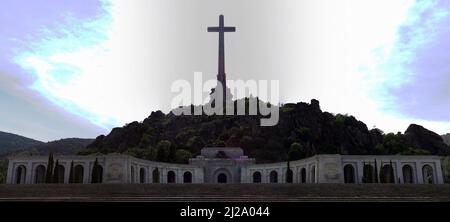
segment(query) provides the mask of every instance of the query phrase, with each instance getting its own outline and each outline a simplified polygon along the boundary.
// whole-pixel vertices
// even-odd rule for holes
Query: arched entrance
[[[84,177],[84,169],[82,165],[78,165],[74,167],[74,183],[83,183]]]
[[[365,183],[374,183],[374,168],[373,166],[368,164],[369,165],[364,165],[363,170],[363,175],[362,182]]]
[[[155,168],[152,172],[152,182],[155,183],[159,183],[160,181],[160,174],[158,168]]]
[[[286,183],[293,183],[293,171],[291,169],[287,169],[286,174]]]
[[[387,164],[388,165],[384,165],[381,169],[380,176],[380,182],[383,183],[395,183],[394,171],[391,165]]]
[[[347,183],[355,183],[355,174],[354,167],[350,164],[348,164],[344,166],[344,182]]]
[[[220,173],[217,177],[217,183],[227,183],[227,178],[226,174],[222,173]]]
[[[410,184],[414,183],[414,176],[412,167],[409,165],[405,165],[402,167],[403,181],[406,184]]]
[[[430,165],[424,165],[422,169],[423,175],[423,180],[424,184],[434,184],[434,180],[433,169]]]
[[[278,173],[274,170],[275,171],[271,171],[269,177],[270,175],[270,183],[278,183]]]
[[[46,167],[44,165],[40,165],[36,167],[35,174],[35,183],[38,184],[45,183],[45,181]]]
[[[92,172],[91,183],[102,183],[103,175],[103,167],[101,165],[97,165],[97,166],[93,168]]]
[[[59,164],[55,166],[54,173],[54,183],[62,184],[64,183],[65,171],[65,167],[61,165],[60,166]]]
[[[168,171],[167,176],[167,183],[175,183],[176,177],[175,172],[173,171]]]
[[[258,170],[257,172],[254,172],[253,175],[253,183],[261,183],[261,174]]]
[[[141,183],[145,183],[146,181],[146,172],[145,168],[141,168],[140,171],[140,175],[139,179],[140,178],[139,182]]]
[[[215,179],[214,179],[216,183],[231,183],[232,181],[232,177],[230,172],[226,169],[223,168],[221,169],[216,170],[214,174],[213,174]]]
[[[17,167],[16,174],[16,184],[25,184],[26,174],[26,167],[23,165],[21,165]]]
[[[301,183],[306,183],[306,177],[307,179],[306,174],[306,169],[304,168],[302,168],[300,173],[301,175]]]
[[[316,177],[315,173],[316,175],[316,170],[315,166],[312,166],[311,171],[311,175],[310,173],[311,177],[311,183],[316,183]]]
[[[183,175],[183,183],[192,183],[192,173],[188,171],[186,171]]]

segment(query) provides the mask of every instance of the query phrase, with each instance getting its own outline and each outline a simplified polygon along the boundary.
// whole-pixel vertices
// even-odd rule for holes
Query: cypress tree
[[[286,183],[293,183],[293,174],[291,170],[290,169],[290,162],[288,159],[287,163],[286,178]]]
[[[55,183],[59,183],[58,179],[59,177],[58,164],[59,166],[59,160],[57,159],[53,172],[53,181],[51,182]]]
[[[375,173],[374,174],[375,178],[374,183],[379,183],[379,178],[377,164],[376,159],[374,159],[375,163],[375,171],[374,169]]]
[[[72,161],[71,163],[69,177],[69,183],[74,183],[74,162]]]
[[[45,179],[45,183],[52,183],[53,181],[52,182],[53,176],[53,164],[54,166],[53,154],[51,153],[49,154],[49,158],[48,160],[46,172]]]
[[[92,173],[91,183],[97,183],[99,182],[98,167],[98,159],[96,158],[93,166]]]

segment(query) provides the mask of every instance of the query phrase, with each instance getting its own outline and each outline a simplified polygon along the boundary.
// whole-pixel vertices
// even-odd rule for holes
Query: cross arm
[[[236,28],[234,27],[208,27],[207,31],[210,32],[235,32]]]
[[[207,31],[210,32],[219,32],[220,31],[220,27],[208,27]]]
[[[236,28],[234,27],[224,27],[223,30],[225,32],[235,32]]]

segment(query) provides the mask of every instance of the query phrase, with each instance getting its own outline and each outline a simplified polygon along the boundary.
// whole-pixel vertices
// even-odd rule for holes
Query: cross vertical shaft
[[[224,16],[220,14],[219,19],[219,26],[217,27],[208,27],[208,32],[219,32],[219,42],[218,63],[218,70],[217,81],[221,83],[223,88],[223,94],[225,97],[227,88],[226,85],[225,62],[224,32],[235,32],[235,27],[225,27],[224,24]]]

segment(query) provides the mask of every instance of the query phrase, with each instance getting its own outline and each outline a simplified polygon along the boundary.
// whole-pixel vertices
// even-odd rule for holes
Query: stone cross
[[[219,46],[218,67],[218,71],[217,80],[222,84],[223,90],[223,94],[225,97],[227,88],[226,85],[225,62],[224,47],[224,33],[227,32],[235,32],[235,27],[225,27],[224,24],[224,16],[220,14],[219,19],[219,26],[217,27],[208,27],[208,32],[218,32],[219,34]]]

